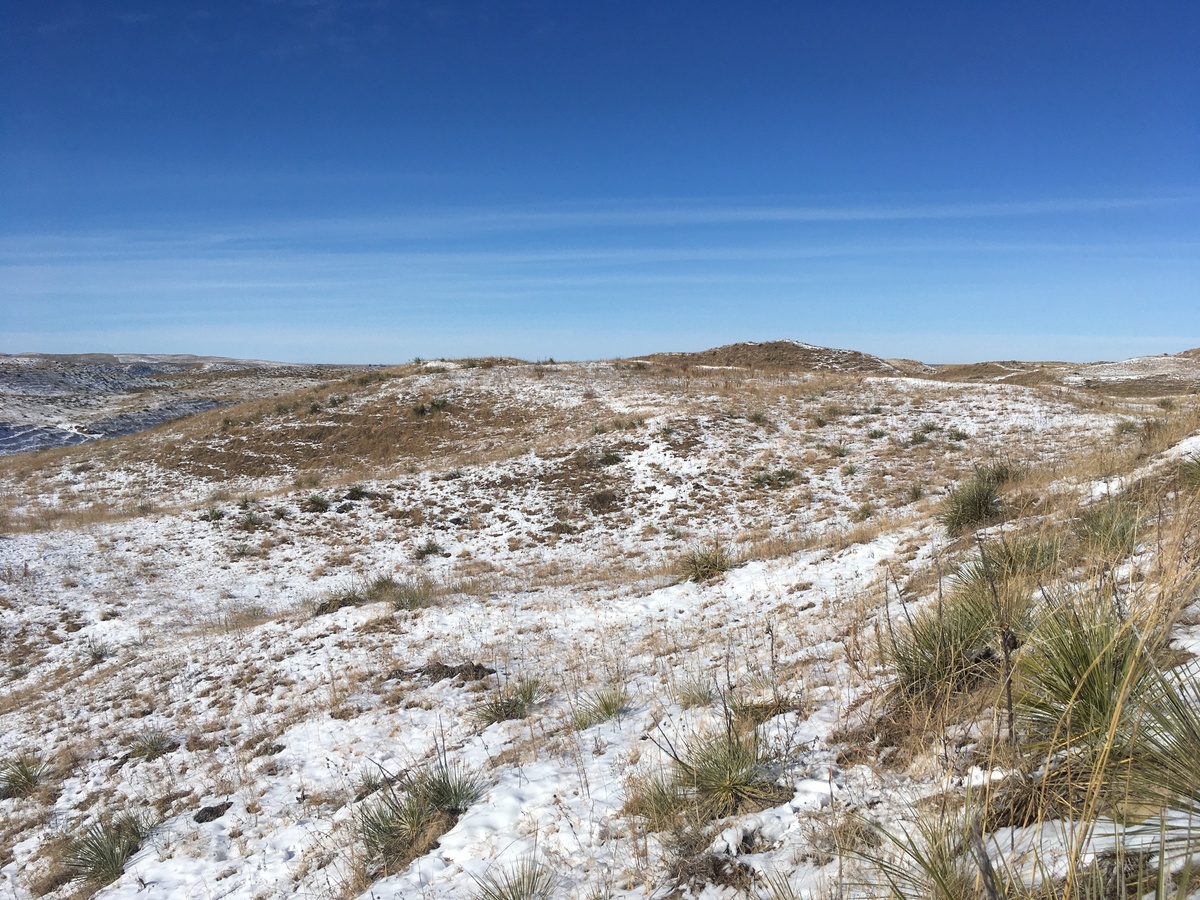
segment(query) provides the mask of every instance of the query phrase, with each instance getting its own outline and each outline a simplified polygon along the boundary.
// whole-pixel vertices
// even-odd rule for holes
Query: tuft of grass
[[[475,718],[484,726],[504,721],[526,718],[534,704],[542,698],[542,689],[540,681],[535,678],[522,678],[513,685],[508,685],[498,689],[490,694],[475,712]]]
[[[1075,534],[1085,545],[1088,551],[1108,560],[1129,556],[1135,551],[1140,527],[1140,511],[1137,504],[1130,501],[1115,499],[1095,505],[1084,510],[1075,521],[1073,529]]]
[[[6,799],[26,797],[32,794],[43,781],[49,773],[49,765],[42,756],[32,753],[23,753],[0,761],[0,799]]]
[[[437,584],[432,578],[424,577],[420,579],[400,580],[391,575],[386,574],[375,577],[366,588],[366,599],[374,602],[383,601],[390,602],[395,610],[413,610],[425,607],[437,592]]]
[[[677,701],[684,710],[708,706],[714,702],[716,693],[712,677],[704,674],[693,674],[676,683],[674,687],[674,693]]]
[[[330,614],[344,608],[361,605],[366,599],[364,593],[356,583],[351,583],[342,587],[332,589],[326,592],[316,604],[313,611],[313,616],[318,616]]]
[[[954,488],[947,497],[938,518],[951,535],[959,535],[965,532],[1000,520],[1002,516],[999,488],[1012,478],[1012,471],[1004,463],[976,468],[971,477]]]
[[[827,450],[830,456],[834,458],[846,458],[849,454],[849,447],[844,443],[838,443],[827,447]]]
[[[577,701],[572,719],[576,730],[583,730],[598,724],[617,718],[625,711],[628,701],[628,695],[624,685],[610,684],[582,697]]]
[[[708,547],[696,546],[689,549],[676,563],[676,571],[682,581],[704,582],[715,578],[737,566],[737,560],[723,543],[715,542]]]
[[[490,871],[478,882],[475,900],[552,900],[559,887],[559,878],[549,866],[533,857],[526,857],[514,865],[496,872]]]
[[[131,752],[134,756],[147,760],[156,760],[178,748],[178,743],[172,740],[169,734],[160,728],[147,728],[137,734],[132,741]]]
[[[444,551],[444,547],[433,538],[428,538],[414,550],[414,556],[419,562],[433,556],[440,556]]]
[[[74,880],[86,881],[94,886],[107,885],[120,877],[129,858],[138,851],[153,826],[146,816],[132,812],[124,812],[115,817],[103,819],[86,829],[84,833],[71,841],[65,860],[67,869]]]

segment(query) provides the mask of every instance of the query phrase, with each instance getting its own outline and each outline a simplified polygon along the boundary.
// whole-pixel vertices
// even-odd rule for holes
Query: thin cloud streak
[[[391,216],[365,216],[297,219],[238,224],[189,234],[186,240],[221,245],[261,241],[356,239],[380,240],[399,239],[431,240],[470,235],[617,228],[669,228],[718,225],[766,225],[924,221],[987,219],[1123,212],[1194,203],[1196,197],[1113,198],[886,206],[798,206],[759,204],[717,204],[611,205],[607,208],[508,209],[456,209]],[[151,243],[179,241],[179,232],[168,229],[87,231],[77,237],[94,240],[119,237]],[[61,234],[9,234],[4,240],[60,240],[72,236]]]

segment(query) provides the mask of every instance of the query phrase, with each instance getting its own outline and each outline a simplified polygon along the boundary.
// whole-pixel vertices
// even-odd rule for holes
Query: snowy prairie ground
[[[0,898],[476,897],[535,872],[551,897],[844,897],[883,890],[849,837],[862,822],[909,834],[923,804],[992,778],[980,750],[997,732],[995,705],[891,741],[882,726],[897,678],[887,650],[980,545],[967,533],[949,534],[940,519],[950,490],[987,465],[1013,472],[985,538],[1068,519],[1084,506],[1111,500],[1200,450],[1189,399],[1111,398],[1059,385],[948,382],[881,372],[766,372],[662,363],[517,364],[425,362],[196,415],[131,437],[9,458],[0,467],[0,760],[37,762],[37,785],[0,801]],[[396,852],[373,845],[364,823],[408,798],[424,772],[470,774],[474,790]],[[708,741],[750,747],[757,787],[722,806],[697,803],[679,778]],[[80,837],[130,812],[146,826],[113,878],[81,879]],[[1116,582],[1153,584],[1163,528],[1109,567]],[[669,785],[690,797],[663,814],[648,795]],[[1200,643],[1183,614],[1171,637],[1180,654]]]

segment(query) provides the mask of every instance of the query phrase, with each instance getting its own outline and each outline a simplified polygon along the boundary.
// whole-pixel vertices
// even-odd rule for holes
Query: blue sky
[[[596,358],[785,337],[937,362],[1011,358],[1101,359],[1200,346],[1200,3],[1088,3],[860,2],[400,2],[396,0],[240,0],[225,2],[0,0],[0,352],[184,352],[305,361],[375,362],[490,353],[535,358]]]

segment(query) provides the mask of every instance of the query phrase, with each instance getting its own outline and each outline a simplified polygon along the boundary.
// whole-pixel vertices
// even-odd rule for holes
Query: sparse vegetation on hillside
[[[67,900],[119,877],[118,891],[219,892],[233,900],[281,892],[306,896],[571,897],[623,900],[645,895],[988,900],[1099,900],[1195,894],[1190,823],[1199,812],[1200,680],[1188,657],[1200,637],[1200,528],[1195,399],[1100,395],[1093,387],[1022,387],[1005,368],[999,385],[781,369],[705,368],[709,363],[657,359],[588,364],[445,360],[354,377],[197,416],[142,436],[0,463],[0,804],[0,870],[28,894]],[[117,809],[156,811],[153,833],[102,816]]]

